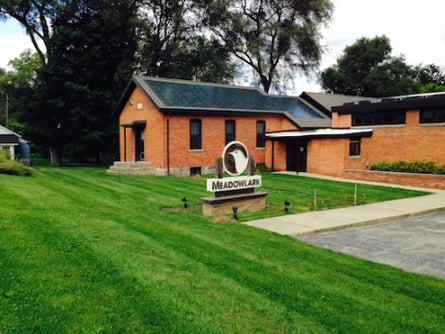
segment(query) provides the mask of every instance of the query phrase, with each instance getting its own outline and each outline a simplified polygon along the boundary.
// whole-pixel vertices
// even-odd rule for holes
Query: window
[[[265,125],[265,121],[257,121],[256,124],[256,147],[259,148],[264,148],[265,146],[265,131],[266,127]]]
[[[227,144],[230,142],[235,140],[235,121],[233,120],[226,120],[225,123],[225,144]]]
[[[201,167],[190,167],[190,176],[202,175],[201,174]]]
[[[385,111],[381,112],[365,113],[352,114],[352,122],[353,126],[372,125],[382,125],[401,124],[405,124],[405,120],[406,116],[405,111]]]
[[[190,122],[190,149],[193,150],[198,150],[202,148],[201,141],[201,120],[199,119],[191,119]]]
[[[360,138],[351,138],[350,141],[350,156],[360,156],[360,150],[361,142]]]
[[[422,109],[420,113],[420,123],[445,123],[445,109]]]

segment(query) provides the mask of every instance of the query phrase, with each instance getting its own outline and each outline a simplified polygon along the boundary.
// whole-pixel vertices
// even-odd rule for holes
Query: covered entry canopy
[[[325,129],[317,129],[293,131],[270,132],[265,135],[266,139],[272,140],[271,155],[271,160],[272,170],[275,170],[275,161],[278,157],[279,170],[283,170],[284,169],[299,172],[305,172],[307,167],[308,159],[307,152],[308,142],[318,141],[322,141],[325,139],[331,139],[335,138],[346,139],[368,137],[372,136],[373,129],[354,129],[329,128]],[[277,157],[275,150],[276,143],[279,143],[280,147],[277,152]],[[317,151],[312,151],[311,156],[317,155]],[[285,165],[282,164],[285,160]]]
[[[306,130],[298,131],[285,131],[269,133],[265,134],[266,138],[274,140],[303,140],[323,138],[343,138],[364,137],[368,137],[372,136],[373,129],[336,129],[331,128],[327,129]]]
[[[131,123],[121,124],[124,130],[123,134],[124,154],[124,161],[127,161],[127,128],[134,129],[136,133],[134,134],[135,156],[135,161],[144,160],[140,158],[142,154],[142,157],[144,153],[143,140],[143,131],[145,128],[147,123],[146,120],[136,120]]]

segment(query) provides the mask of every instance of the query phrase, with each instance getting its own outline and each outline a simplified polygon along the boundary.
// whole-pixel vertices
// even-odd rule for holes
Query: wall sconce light
[[[284,209],[285,213],[288,213],[289,211],[290,202],[286,201],[284,203]]]
[[[188,207],[188,198],[186,197],[185,196],[182,200],[184,207],[184,209],[187,209]]]
[[[232,206],[233,217],[234,219],[238,219],[237,212],[238,212],[238,208],[234,206],[233,208]]]

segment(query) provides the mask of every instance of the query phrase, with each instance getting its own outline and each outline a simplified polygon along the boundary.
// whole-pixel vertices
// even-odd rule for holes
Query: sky
[[[445,24],[443,24],[443,16],[445,5],[444,0],[426,0],[418,1],[396,0],[331,0],[334,6],[333,19],[322,30],[322,38],[321,43],[325,51],[321,62],[320,71],[335,64],[337,59],[342,53],[345,47],[354,43],[361,37],[371,38],[378,36],[386,35],[389,39],[393,49],[392,56],[399,56],[403,55],[407,64],[412,65],[421,64],[425,65],[433,63],[438,66],[445,67]],[[13,20],[0,23],[0,67],[7,68],[8,61],[18,56],[21,52],[28,48],[33,51],[33,47],[23,28]],[[321,88],[316,80],[297,76],[295,80],[295,88],[291,89],[290,95],[299,94],[303,91],[312,92],[321,92]]]

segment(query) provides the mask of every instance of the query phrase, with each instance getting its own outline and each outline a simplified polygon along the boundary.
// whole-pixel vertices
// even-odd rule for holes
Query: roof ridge
[[[248,86],[243,86],[235,84],[223,83],[216,83],[204,81],[196,81],[189,79],[166,78],[153,76],[143,75],[136,75],[136,74],[132,77],[139,78],[142,80],[151,80],[164,82],[168,82],[184,84],[195,85],[208,86],[226,88],[236,89],[249,90],[253,90],[258,92],[266,96],[275,96],[275,95],[269,94],[264,91],[258,87]]]

